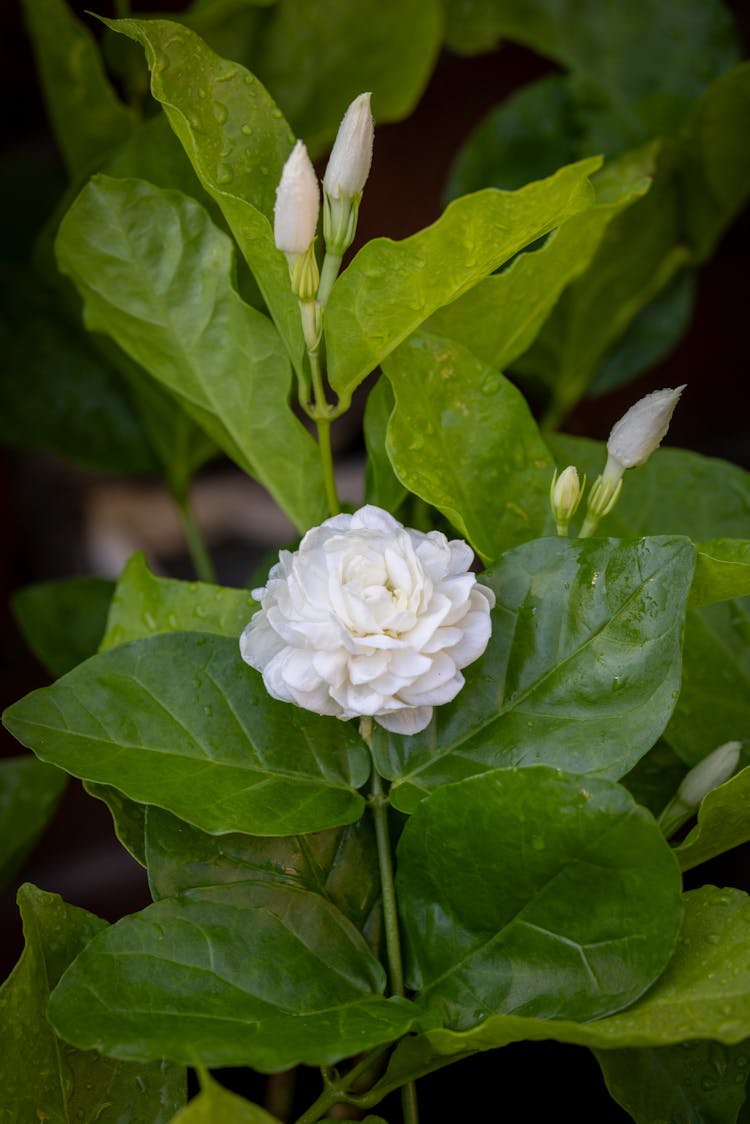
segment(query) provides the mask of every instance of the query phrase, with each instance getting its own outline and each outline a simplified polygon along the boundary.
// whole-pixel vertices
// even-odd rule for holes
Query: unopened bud
[[[307,253],[315,237],[320,205],[320,192],[316,174],[303,142],[298,140],[284,166],[277,190],[274,212],[274,237],[277,248],[285,253],[292,269],[298,255]]]
[[[686,384],[674,389],[664,389],[650,393],[641,399],[625,413],[612,429],[607,444],[608,455],[616,461],[625,469],[642,465],[660,444],[667,432],[672,415]]]
[[[727,781],[734,773],[740,757],[741,741],[732,741],[724,744],[712,752],[687,773],[673,798],[659,816],[659,826],[667,839],[683,824],[693,816],[707,794]]]
[[[324,204],[323,226],[327,252],[340,259],[354,239],[362,193],[371,167],[374,132],[374,124],[370,107],[370,92],[358,96],[350,105],[340,125],[323,180]]]
[[[576,467],[570,464],[559,476],[555,469],[550,489],[550,504],[559,536],[567,536],[569,524],[579,505],[585,486],[585,477],[581,485]]]

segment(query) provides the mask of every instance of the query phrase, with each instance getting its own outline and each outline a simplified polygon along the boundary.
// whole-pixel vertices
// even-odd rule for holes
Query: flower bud
[[[284,166],[277,190],[274,212],[274,237],[277,248],[285,253],[292,269],[298,255],[306,254],[315,237],[320,205],[320,195],[317,177],[303,142],[298,140]]]
[[[567,536],[569,524],[579,505],[585,486],[585,477],[581,485],[576,467],[570,464],[559,476],[555,469],[550,489],[550,503],[559,536]]]
[[[650,393],[641,399],[625,413],[612,429],[607,442],[608,455],[625,469],[642,465],[660,444],[667,432],[673,412],[686,384],[674,389],[668,388]]]
[[[720,746],[701,761],[683,778],[678,790],[677,797],[683,805],[692,809],[697,808],[708,792],[722,784],[732,776],[738,764],[742,742],[732,741]]]
[[[328,163],[323,181],[324,191],[333,199],[361,195],[371,167],[374,133],[374,124],[370,107],[371,94],[367,92],[360,95],[351,103],[341,123]]]

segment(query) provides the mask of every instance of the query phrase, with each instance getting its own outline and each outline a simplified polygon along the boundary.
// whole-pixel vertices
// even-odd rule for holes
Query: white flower
[[[371,168],[374,134],[374,124],[370,107],[371,93],[362,93],[351,103],[340,125],[328,163],[323,182],[325,192],[334,199],[345,197],[351,198],[361,194]]]
[[[667,432],[674,410],[685,386],[674,389],[669,388],[650,393],[641,399],[625,413],[612,429],[607,442],[608,455],[625,469],[642,465],[660,444]]]
[[[316,174],[303,142],[298,140],[284,166],[277,190],[274,212],[274,237],[277,248],[286,254],[296,256],[307,252],[315,236],[320,206],[320,191]]]
[[[465,682],[460,670],[484,653],[491,631],[490,610],[495,600],[493,592],[479,583],[468,569],[474,559],[470,546],[459,540],[450,541],[441,533],[406,529],[389,514],[375,506],[365,506],[353,515],[337,515],[305,534],[297,553],[282,551],[265,587],[252,592],[261,605],[239,640],[243,660],[261,672],[269,694],[312,711],[344,719],[371,715],[388,730],[404,734],[417,733],[429,724],[433,707],[452,700]]]

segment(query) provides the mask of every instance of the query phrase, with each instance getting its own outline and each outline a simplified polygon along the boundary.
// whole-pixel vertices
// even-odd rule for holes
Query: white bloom
[[[272,697],[342,719],[372,715],[385,729],[404,734],[417,733],[429,724],[433,707],[452,700],[465,682],[460,670],[483,654],[491,632],[490,612],[495,596],[467,570],[474,558],[470,546],[459,540],[450,541],[441,533],[406,529],[384,510],[367,505],[353,515],[337,515],[305,534],[297,553],[282,551],[265,587],[252,592],[261,605],[239,640],[243,659],[262,673],[265,685]]]
[[[274,212],[274,237],[277,248],[289,255],[299,255],[307,252],[315,236],[320,204],[320,191],[316,174],[303,142],[298,140],[284,166],[277,190]]]
[[[361,194],[371,168],[374,134],[374,124],[370,107],[371,93],[362,93],[351,103],[340,125],[328,163],[323,182],[325,192],[334,199],[345,197],[351,198]]]
[[[625,469],[643,464],[660,444],[667,432],[675,408],[685,385],[673,389],[669,388],[650,393],[641,399],[625,413],[612,429],[607,444],[608,455]]]

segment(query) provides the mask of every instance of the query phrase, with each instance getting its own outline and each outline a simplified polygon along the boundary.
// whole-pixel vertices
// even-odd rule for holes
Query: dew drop
[[[170,61],[167,55],[161,51],[157,53],[153,66],[153,71],[157,74],[163,73],[170,66]]]
[[[236,77],[237,73],[237,68],[232,68],[223,74],[216,76],[215,81],[218,82],[224,82],[229,81]]]
[[[143,622],[148,629],[152,631],[155,631],[157,627],[157,622],[154,616],[149,611],[145,611],[143,615]]]
[[[253,135],[253,127],[248,124],[243,124],[241,127],[241,133],[246,136],[250,136]]]
[[[139,1089],[142,1093],[146,1093],[146,1088],[145,1083],[143,1079],[140,1075],[136,1075],[135,1080],[136,1084],[138,1085]]]
[[[229,115],[227,107],[222,102],[216,101],[213,104],[213,112],[216,122],[221,125],[226,122]]]
[[[210,705],[206,705],[203,709],[204,709],[204,714],[208,717],[212,717],[213,713],[212,707]]]
[[[207,616],[207,612],[205,608],[200,605],[196,605],[193,611],[195,616],[199,618],[204,618]]]
[[[176,615],[173,613],[169,613],[167,617],[167,623],[170,629],[176,630],[178,627],[178,623]]]
[[[222,163],[217,167],[216,176],[216,182],[221,185],[229,184],[232,180],[234,175],[233,169],[228,164]]]
[[[412,439],[410,446],[410,450],[420,450],[424,445],[424,439],[422,435],[417,433]]]
[[[277,108],[273,110],[272,115],[274,118],[279,119],[283,117],[282,111],[278,108]]]
[[[202,99],[206,99],[207,97],[207,91],[203,88],[199,88],[198,93],[200,98]]]
[[[499,376],[493,373],[486,376],[480,385],[480,389],[481,393],[487,396],[492,396],[496,394],[501,384],[501,381]]]

